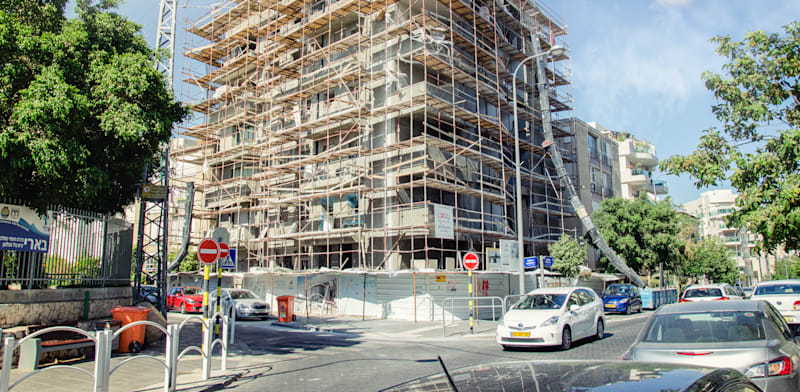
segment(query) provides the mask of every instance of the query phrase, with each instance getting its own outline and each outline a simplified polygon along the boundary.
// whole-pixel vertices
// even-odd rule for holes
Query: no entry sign
[[[218,244],[219,252],[218,259],[223,259],[227,257],[229,253],[229,246],[224,242],[219,242]]]
[[[475,270],[478,266],[479,264],[478,255],[472,252],[468,252],[464,255],[463,259],[463,263],[464,267],[470,270]]]
[[[198,257],[203,263],[210,264],[215,262],[219,256],[219,248],[217,242],[211,239],[207,238],[201,241],[198,246]]]

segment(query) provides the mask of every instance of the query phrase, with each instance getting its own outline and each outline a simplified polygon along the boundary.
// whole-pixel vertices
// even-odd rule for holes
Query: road
[[[442,337],[442,330],[431,327],[414,338],[406,339],[388,332],[370,333],[320,332],[274,326],[267,322],[247,322],[238,324],[236,335],[237,344],[248,349],[247,355],[260,355],[264,365],[249,370],[225,389],[235,391],[255,391],[274,390],[297,391],[341,391],[380,390],[416,378],[442,372],[436,356],[441,356],[448,368],[456,368],[484,363],[527,360],[570,359],[620,359],[641,329],[650,312],[630,316],[608,315],[605,338],[599,341],[580,341],[570,350],[563,352],[552,349],[530,349],[515,351],[504,351],[494,340],[494,334],[484,333],[479,336],[458,336]],[[234,357],[230,362],[236,367]],[[410,336],[405,331],[401,336]]]

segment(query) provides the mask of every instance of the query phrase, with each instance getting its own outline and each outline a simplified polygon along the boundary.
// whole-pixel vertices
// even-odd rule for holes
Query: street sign
[[[219,255],[219,248],[217,242],[211,239],[207,238],[201,241],[198,246],[197,257],[203,262],[207,264],[211,264],[216,262]]]
[[[524,258],[524,268],[528,269],[537,268],[538,266],[538,257],[533,256],[535,257],[530,257]]]
[[[544,266],[548,268],[552,266],[555,258],[547,256],[549,257],[544,257],[543,262],[544,262]]]
[[[224,242],[220,242],[218,243],[219,253],[219,259],[221,260],[227,257],[229,252],[229,246]]]
[[[470,270],[474,270],[478,267],[479,263],[478,257],[475,253],[471,252],[467,252],[464,256],[463,259],[463,263],[464,267]]]
[[[235,248],[229,250],[229,254],[225,257],[220,259],[220,267],[223,269],[227,269],[236,270],[236,258],[237,252]]]

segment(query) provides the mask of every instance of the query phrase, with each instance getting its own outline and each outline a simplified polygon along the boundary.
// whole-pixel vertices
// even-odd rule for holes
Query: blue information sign
[[[220,259],[220,267],[223,269],[229,269],[236,270],[236,260],[237,252],[235,248],[234,249],[230,249],[229,252],[228,256],[222,259]]]
[[[538,266],[538,257],[533,256],[535,257],[528,257],[524,258],[524,268],[529,268],[527,269],[533,268],[537,268]]]
[[[549,268],[550,267],[552,266],[554,261],[553,257],[551,257],[547,256],[549,257],[544,257],[543,263],[544,261],[544,266]]]

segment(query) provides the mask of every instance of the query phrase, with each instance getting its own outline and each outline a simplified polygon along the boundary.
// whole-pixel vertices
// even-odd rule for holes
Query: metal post
[[[176,370],[173,366],[173,357],[175,356],[173,340],[175,336],[175,325],[168,325],[165,340],[165,361],[166,365],[164,379],[164,392],[171,392],[175,386],[172,383],[172,374],[176,372]]]
[[[229,329],[229,316],[221,316],[222,324],[222,330],[221,361],[221,369],[223,372],[227,371],[227,360]]]
[[[203,322],[204,329],[203,332],[203,348],[202,346],[203,359],[201,371],[202,380],[209,380],[211,373],[211,352],[212,354],[211,346],[213,329],[212,329],[208,319],[204,319]]]
[[[8,392],[9,388],[10,374],[12,366],[13,356],[16,347],[15,336],[9,336],[4,339],[4,349],[3,356],[2,371],[0,374],[0,392]]]
[[[104,329],[104,330],[96,332],[95,362],[94,383],[94,392],[108,392],[109,388],[109,378],[111,351],[111,344],[112,332],[108,329]]]
[[[167,328],[172,337],[171,342],[171,355],[169,359],[170,360],[169,364],[171,372],[170,373],[170,387],[169,391],[171,392],[175,390],[177,385],[177,367],[179,351],[180,343],[179,345],[180,334],[180,330],[177,325],[171,325]]]
[[[469,324],[470,334],[473,335],[473,300],[472,296],[473,290],[473,284],[472,271],[471,269],[468,270],[469,286],[468,284],[469,299]]]
[[[218,257],[216,265],[217,269],[217,286],[216,290],[217,294],[216,307],[216,314],[221,314],[221,293],[222,275],[221,261]],[[220,319],[215,318],[215,334],[218,336],[220,332],[219,325]]]
[[[203,333],[205,337],[205,335],[209,313],[209,292],[208,294],[209,286],[209,282],[210,268],[208,264],[204,264],[204,268],[203,293],[203,301],[202,305],[203,321]],[[205,340],[200,350],[205,350]]]

